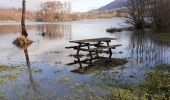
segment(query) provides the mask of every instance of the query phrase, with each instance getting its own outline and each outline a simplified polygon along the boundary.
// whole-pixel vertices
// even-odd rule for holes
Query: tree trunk
[[[21,23],[22,31],[22,35],[26,37],[28,36],[28,34],[26,30],[25,23],[25,18],[26,4],[26,0],[23,0],[22,5],[22,16]]]

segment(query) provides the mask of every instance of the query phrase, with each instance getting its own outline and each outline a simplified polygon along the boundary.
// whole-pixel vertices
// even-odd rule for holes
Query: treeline
[[[115,10],[111,11],[99,12],[93,12],[79,13],[72,14],[72,15],[75,20],[88,19],[92,19],[105,18],[111,18],[120,16],[120,13],[117,11],[113,11]]]
[[[165,30],[165,31],[169,30],[170,26],[170,0],[128,0],[128,1],[127,5],[126,3],[127,9],[125,10],[127,14],[126,18],[128,18],[128,22],[132,24],[136,29],[140,29],[145,27],[149,24],[158,29]]]
[[[40,10],[36,12],[26,11],[26,21],[60,21],[71,20],[73,19],[71,13],[71,3],[69,2],[52,1],[51,1],[47,1],[49,2],[42,3],[40,7]],[[9,8],[11,9],[0,8],[0,19],[1,23],[3,21],[20,21],[21,19],[22,9],[20,8]]]
[[[26,11],[26,21],[31,21],[44,22],[61,21],[70,21],[86,19],[106,18],[111,18],[121,16],[122,11],[120,14],[120,11],[122,10],[117,11],[113,10],[112,11],[98,12],[94,12],[76,13],[71,13],[72,7],[71,3],[69,2],[51,1],[46,1],[48,2],[41,3],[40,6],[39,10],[36,12]],[[20,21],[21,19],[22,9],[20,8],[16,8],[4,9],[0,8],[0,21]]]
[[[3,21],[20,21],[21,19],[21,15],[22,9],[21,8],[15,9],[17,8],[4,9],[6,8],[0,8],[0,19],[1,23]],[[28,21],[34,21],[35,19],[35,13],[33,12],[27,11],[26,14],[27,14],[26,19]]]

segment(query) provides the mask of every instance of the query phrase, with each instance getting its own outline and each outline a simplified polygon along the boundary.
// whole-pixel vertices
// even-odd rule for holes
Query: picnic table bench
[[[109,58],[110,57],[112,56],[112,52],[111,49],[115,49],[117,47],[121,46],[120,44],[112,45],[110,45],[110,43],[112,40],[116,40],[116,38],[115,38],[103,37],[105,38],[100,38],[88,39],[80,40],[68,41],[71,43],[75,43],[79,45],[75,46],[70,46],[65,48],[68,49],[73,49],[77,50],[76,56],[77,54],[78,56],[80,51],[85,51],[89,52],[90,57],[93,58],[92,53],[92,52],[96,52],[97,57],[99,57],[99,50],[108,49],[110,54]]]

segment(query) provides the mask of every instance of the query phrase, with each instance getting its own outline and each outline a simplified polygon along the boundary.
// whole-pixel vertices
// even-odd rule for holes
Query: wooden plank
[[[115,49],[117,47],[122,46],[118,44],[118,45],[105,46],[101,46],[97,48],[92,48],[88,49],[84,48],[75,48],[73,49],[84,51],[89,51],[94,52],[105,49]]]
[[[106,41],[110,42],[112,40],[116,40],[116,38],[113,38],[106,37],[102,38],[98,38],[90,39],[78,40],[70,41],[68,42],[75,43],[84,43],[97,42],[106,42]]]
[[[117,45],[104,46],[106,45],[100,45],[99,49],[100,48],[115,48],[123,45],[119,44],[116,44]]]
[[[69,46],[64,48],[69,49],[79,48],[79,46]],[[100,44],[95,43],[93,44],[88,44],[91,46],[98,46]],[[86,47],[88,45],[82,44],[81,47]],[[102,44],[104,43],[99,43]]]
[[[92,49],[96,49],[94,48],[89,49],[83,48],[75,48],[73,49],[84,51],[95,51]]]

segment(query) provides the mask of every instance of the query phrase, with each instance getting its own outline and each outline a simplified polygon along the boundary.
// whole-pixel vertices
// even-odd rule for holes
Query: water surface
[[[0,23],[0,65],[20,65],[24,67],[25,73],[22,73],[22,75],[18,75],[17,79],[8,81],[6,84],[0,84],[1,90],[8,99],[29,98],[33,95],[33,97],[39,96],[39,98],[54,99],[58,98],[61,99],[70,99],[70,98],[74,100],[76,95],[82,93],[79,98],[89,99],[91,96],[96,98],[102,95],[105,90],[102,86],[98,86],[94,85],[94,82],[99,82],[99,83],[103,81],[103,73],[114,73],[115,76],[111,75],[111,79],[106,80],[110,82],[113,78],[121,82],[127,83],[131,83],[135,85],[139,83],[143,78],[145,73],[150,70],[154,66],[159,64],[170,63],[170,43],[161,42],[152,40],[151,35],[155,33],[150,31],[151,30],[146,30],[142,32],[135,32],[125,31],[111,34],[106,32],[106,28],[117,27],[127,27],[128,25],[124,23],[124,20],[119,18],[112,19],[107,19],[87,20],[71,22],[33,23],[27,23],[27,30],[29,34],[29,38],[35,42],[29,47],[27,49],[28,56],[30,61],[26,63],[26,60],[24,50],[19,49],[14,45],[12,43],[20,34],[21,29],[20,28],[19,23]],[[72,62],[76,59],[70,55],[77,53],[70,49],[65,49],[66,46],[76,45],[68,42],[71,40],[75,40],[93,38],[98,38],[102,37],[106,37],[117,38],[117,40],[113,40],[111,44],[121,44],[124,45],[113,50],[113,57],[118,58],[125,58],[129,61],[126,65],[117,67],[97,74],[88,74],[82,75],[70,72],[72,70],[78,68],[79,64],[70,66],[65,64]],[[84,84],[89,88],[76,89],[75,84]],[[62,80],[69,81],[69,84],[66,84],[60,81]],[[105,54],[100,54],[100,56],[108,56]],[[30,63],[30,67],[27,66],[27,63]],[[0,73],[1,77],[5,73]],[[84,52],[80,52],[83,54],[88,54]],[[89,94],[91,90],[94,92]],[[114,85],[115,81],[112,81]]]

